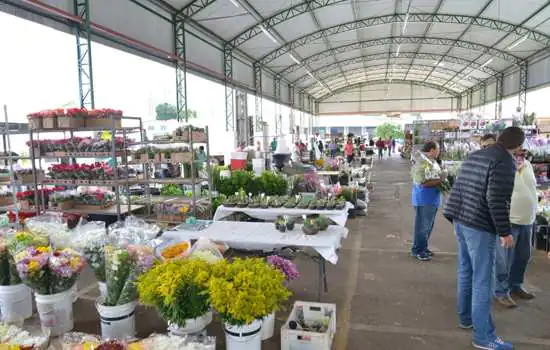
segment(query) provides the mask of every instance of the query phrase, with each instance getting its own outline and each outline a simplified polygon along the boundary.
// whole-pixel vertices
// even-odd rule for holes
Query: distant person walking
[[[392,137],[390,137],[387,142],[388,154],[389,157],[391,157],[392,149]]]
[[[396,141],[397,140],[393,139],[391,141],[392,152],[395,153],[396,145]]]
[[[337,146],[335,140],[331,140],[330,145],[329,143],[330,151],[331,158],[335,158],[336,156],[337,150]]]
[[[378,151],[378,159],[383,159],[383,153],[385,145],[384,141],[380,138],[376,141],[376,144],[375,144]]]
[[[348,162],[349,163],[351,163],[353,161],[354,157],[354,148],[353,143],[351,139],[348,139],[348,140],[344,148],[344,153]]]

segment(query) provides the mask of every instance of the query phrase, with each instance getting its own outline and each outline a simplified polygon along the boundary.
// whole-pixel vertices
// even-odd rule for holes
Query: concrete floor
[[[350,234],[340,250],[338,264],[327,266],[329,293],[323,295],[322,302],[337,303],[338,330],[332,349],[429,350],[435,349],[455,350],[470,349],[470,332],[458,330],[455,312],[456,246],[452,227],[439,215],[432,237],[431,248],[437,254],[432,262],[418,262],[409,256],[413,221],[410,201],[409,166],[400,159],[382,160],[376,164],[373,179],[375,187],[370,196],[371,200],[367,217],[351,219],[348,223]],[[550,349],[550,314],[543,307],[550,304],[550,295],[544,291],[550,290],[550,260],[541,252],[536,252],[528,271],[527,286],[538,295],[532,302],[520,302],[520,307],[514,310],[502,310],[495,307],[495,314],[498,334],[515,344],[517,349],[536,350]],[[75,305],[75,330],[99,333],[99,322],[93,302],[98,294],[91,274],[87,273],[79,283],[81,298]],[[316,265],[307,260],[297,260],[302,277],[291,285],[295,300],[315,300],[317,281]],[[136,320],[139,336],[145,336],[153,332],[165,332],[166,326],[153,310],[139,307]],[[214,322],[207,332],[218,337],[218,349],[225,349],[223,335],[219,322]],[[262,349],[267,350],[281,349],[278,331],[274,338],[264,343]],[[277,329],[286,318],[288,311],[279,311]]]

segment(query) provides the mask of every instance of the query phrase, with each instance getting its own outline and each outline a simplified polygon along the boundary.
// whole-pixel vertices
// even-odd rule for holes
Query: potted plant
[[[212,320],[212,315],[207,287],[210,276],[211,265],[205,260],[198,258],[189,259],[176,259],[163,262],[155,266],[140,277],[137,283],[140,301],[143,305],[155,307],[162,317],[168,322],[170,334],[181,335],[201,333]]]
[[[319,231],[319,227],[316,222],[315,219],[309,218],[305,218],[302,227],[302,231],[307,235],[314,235],[318,233]]]
[[[240,350],[244,348],[251,350],[261,350],[261,333],[262,319],[278,309],[281,303],[289,298],[291,294],[284,282],[285,278],[284,274],[274,268],[264,260],[260,258],[254,258],[242,259],[236,258],[231,263],[226,260],[220,260],[212,265],[212,273],[208,285],[211,305],[219,314],[224,323],[223,327],[226,335],[226,350]]]
[[[286,227],[286,222],[284,218],[285,217],[279,216],[275,222],[275,227],[278,231],[282,232],[286,232],[287,226]]]
[[[54,193],[49,197],[49,206],[51,210],[61,210],[59,211],[70,209],[74,207],[75,203],[74,197],[71,192],[58,191]]]
[[[319,228],[320,231],[326,231],[329,225],[329,220],[326,216],[322,215],[318,215],[315,219],[315,223]]]
[[[164,150],[160,155],[161,156],[160,160],[163,162],[171,161],[171,156],[172,154],[171,149],[166,149],[168,150]]]
[[[68,108],[65,114],[60,116],[58,114],[57,118],[58,128],[79,128],[84,126],[84,120],[87,114],[86,108]]]

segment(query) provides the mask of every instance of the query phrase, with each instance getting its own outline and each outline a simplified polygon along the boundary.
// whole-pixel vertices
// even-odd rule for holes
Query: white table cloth
[[[213,220],[218,221],[234,213],[243,213],[248,215],[251,217],[267,221],[275,221],[278,216],[287,215],[297,217],[304,215],[317,214],[321,214],[326,216],[340,226],[345,226],[348,215],[348,210],[355,208],[351,203],[347,202],[345,208],[340,210],[316,210],[292,208],[290,209],[282,207],[280,208],[269,208],[265,209],[259,208],[243,208],[219,206],[216,211]]]
[[[293,247],[309,247],[315,250],[326,260],[336,265],[338,258],[336,251],[341,246],[341,240],[347,237],[348,229],[344,227],[335,225],[330,225],[326,231],[322,231],[315,235],[305,235],[301,229],[301,225],[296,225],[293,231],[288,231],[283,233],[276,230],[273,223],[258,223],[223,221],[220,221],[211,223],[206,229],[199,231],[190,231],[182,230],[166,231],[161,238],[170,239],[194,239],[205,238],[215,241],[224,243],[231,247],[246,247],[243,249],[263,249],[267,247],[273,249],[292,246]]]

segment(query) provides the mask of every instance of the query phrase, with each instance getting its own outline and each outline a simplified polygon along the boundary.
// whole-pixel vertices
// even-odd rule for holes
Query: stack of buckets
[[[21,318],[26,319],[32,317],[32,294],[30,288],[23,284],[18,284],[16,285],[0,286],[0,312],[4,321],[10,322],[19,321]]]

